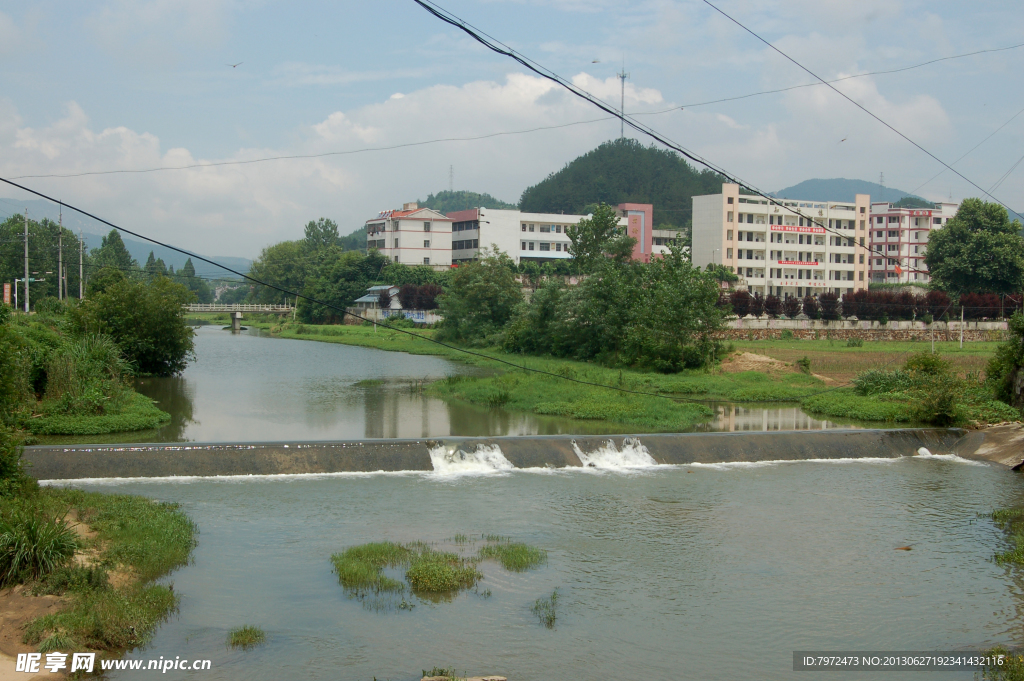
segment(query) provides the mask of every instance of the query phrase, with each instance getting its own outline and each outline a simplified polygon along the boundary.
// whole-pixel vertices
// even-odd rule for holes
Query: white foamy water
[[[682,465],[693,468],[716,470],[739,470],[771,467],[786,464],[860,464],[864,463],[875,464],[891,464],[898,461],[903,457],[863,457],[861,458],[830,458],[785,460],[787,459],[757,461],[753,462],[741,461],[706,463],[696,462]]]
[[[966,459],[954,454],[933,454],[927,449],[922,447],[917,450],[915,458],[928,459],[978,466],[986,466],[987,464],[983,462]]]
[[[442,445],[430,449],[430,456],[435,474],[447,476],[460,475],[477,475],[503,472],[512,470],[514,466],[506,459],[498,445],[479,445],[472,453],[459,449],[450,450]]]
[[[594,468],[608,470],[622,470],[654,467],[658,465],[647,449],[638,438],[627,438],[623,440],[621,449],[617,448],[613,440],[608,440],[605,445],[589,453],[583,452],[574,439],[572,443],[572,447],[582,463],[584,468]]]

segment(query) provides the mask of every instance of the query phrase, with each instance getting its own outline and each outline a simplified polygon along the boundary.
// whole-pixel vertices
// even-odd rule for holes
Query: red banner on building
[[[819,261],[789,261],[779,260],[777,264],[786,265],[809,266],[815,266],[819,264]]]
[[[793,232],[806,233],[825,233],[825,227],[798,226],[788,225],[771,225],[770,227],[771,231]]]
[[[910,210],[908,213],[909,216],[915,217],[919,217],[924,216],[931,217],[933,213],[931,210]]]

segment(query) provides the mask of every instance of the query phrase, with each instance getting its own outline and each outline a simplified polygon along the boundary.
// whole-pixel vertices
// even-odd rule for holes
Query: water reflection
[[[64,437],[40,438],[51,443],[126,442],[332,440],[336,439],[507,436],[543,434],[607,434],[627,432],[631,429],[598,422],[539,415],[440,400],[426,393],[428,383],[456,374],[481,375],[485,370],[436,357],[404,354],[338,344],[264,337],[256,330],[237,334],[215,325],[197,328],[195,362],[179,377],[139,379],[137,388],[173,416],[170,422],[157,430],[76,438]],[[812,418],[793,405],[765,404],[742,405],[714,404],[715,417],[692,429],[699,431],[755,431],[824,429],[850,426]]]

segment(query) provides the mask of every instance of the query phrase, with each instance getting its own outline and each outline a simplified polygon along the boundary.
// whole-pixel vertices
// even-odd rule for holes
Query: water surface
[[[809,679],[814,673],[791,672],[792,650],[935,650],[983,648],[998,643],[1020,643],[1021,586],[989,558],[1003,541],[1001,532],[976,514],[1018,501],[1023,488],[1020,477],[1002,469],[947,457],[640,468],[587,469],[530,471],[494,469],[484,474],[392,474],[76,484],[90,489],[129,492],[180,503],[202,528],[194,564],[170,576],[182,598],[181,612],[161,628],[150,650],[132,652],[133,658],[180,657],[213,659],[208,679],[418,679],[421,669],[452,665],[471,674],[496,673],[515,679]],[[447,604],[422,601],[411,611],[377,612],[346,596],[331,571],[329,556],[347,546],[377,540],[442,542],[456,534],[499,533],[547,549],[548,565],[517,575],[485,563],[483,583],[492,596],[463,593]],[[246,654],[225,649],[226,632],[245,623],[264,627],[269,643]],[[555,629],[542,627],[528,606],[557,587],[561,596]],[[972,673],[916,673],[878,675],[878,679],[971,679]],[[181,680],[187,675],[171,671],[162,677]]]

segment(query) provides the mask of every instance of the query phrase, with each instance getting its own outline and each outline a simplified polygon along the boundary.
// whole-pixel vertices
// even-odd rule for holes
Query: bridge
[[[268,314],[294,314],[295,305],[279,304],[231,304],[211,303],[207,304],[197,303],[182,305],[187,313],[229,313],[232,323],[232,330],[240,330],[240,321],[243,316],[242,312]]]

